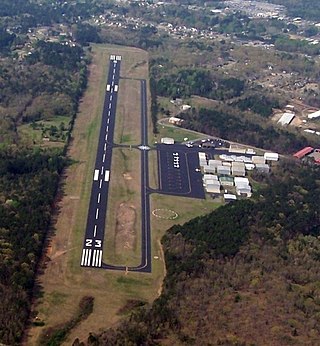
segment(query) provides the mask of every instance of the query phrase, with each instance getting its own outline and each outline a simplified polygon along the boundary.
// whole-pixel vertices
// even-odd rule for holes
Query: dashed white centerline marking
[[[97,209],[96,212],[96,219],[98,219],[99,213],[99,209]]]
[[[101,190],[102,184],[102,178],[100,181],[100,185],[99,186]]]
[[[101,192],[100,194],[99,192],[97,202],[100,203],[101,196]]]
[[[109,129],[109,126],[107,126],[106,129],[107,133]]]
[[[107,121],[107,124],[109,124],[110,119],[108,117]]]
[[[104,153],[103,158],[102,162],[103,161],[104,164],[106,155]]]
[[[104,167],[102,165],[101,171],[101,175],[103,175],[104,169]]]
[[[104,151],[106,151],[106,142],[104,145]]]
[[[97,225],[95,225],[94,230],[93,236],[96,237],[97,229]]]
[[[110,101],[112,101],[113,97],[114,96],[110,95]]]
[[[111,115],[111,111],[109,109],[108,114],[109,117]]]
[[[109,104],[109,108],[112,108],[112,104],[110,102]]]

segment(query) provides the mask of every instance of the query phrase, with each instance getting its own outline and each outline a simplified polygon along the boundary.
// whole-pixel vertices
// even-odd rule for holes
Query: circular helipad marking
[[[168,209],[160,209],[160,208],[152,211],[152,215],[160,219],[172,220],[176,219],[179,215],[175,211]]]

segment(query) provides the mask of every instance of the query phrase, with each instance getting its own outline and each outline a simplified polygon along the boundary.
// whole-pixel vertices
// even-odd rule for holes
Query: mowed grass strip
[[[120,79],[116,120],[114,142],[118,144],[136,145],[140,144],[141,140],[141,128],[140,123],[141,105],[140,98],[141,94],[140,89],[140,81],[129,79]]]
[[[105,238],[104,247],[104,261],[109,264],[131,266],[137,266],[140,261],[141,253],[140,249],[141,245],[141,209],[140,182],[141,178],[140,161],[140,151],[136,149],[122,148],[117,148],[113,150],[111,175],[110,176],[110,184]]]

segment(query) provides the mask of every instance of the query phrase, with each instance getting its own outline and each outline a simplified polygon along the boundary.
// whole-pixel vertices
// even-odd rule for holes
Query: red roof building
[[[312,152],[313,152],[314,148],[312,147],[306,147],[304,148],[293,155],[295,157],[299,159],[300,159],[309,154]]]

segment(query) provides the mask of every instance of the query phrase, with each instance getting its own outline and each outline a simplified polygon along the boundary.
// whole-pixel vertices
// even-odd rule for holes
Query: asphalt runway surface
[[[121,56],[111,55],[104,102],[100,132],[94,171],[92,175],[92,187],[85,234],[80,265],[86,267],[102,267],[103,247],[104,238],[109,185],[111,164],[112,160],[112,150],[117,100],[118,93],[121,61]]]

